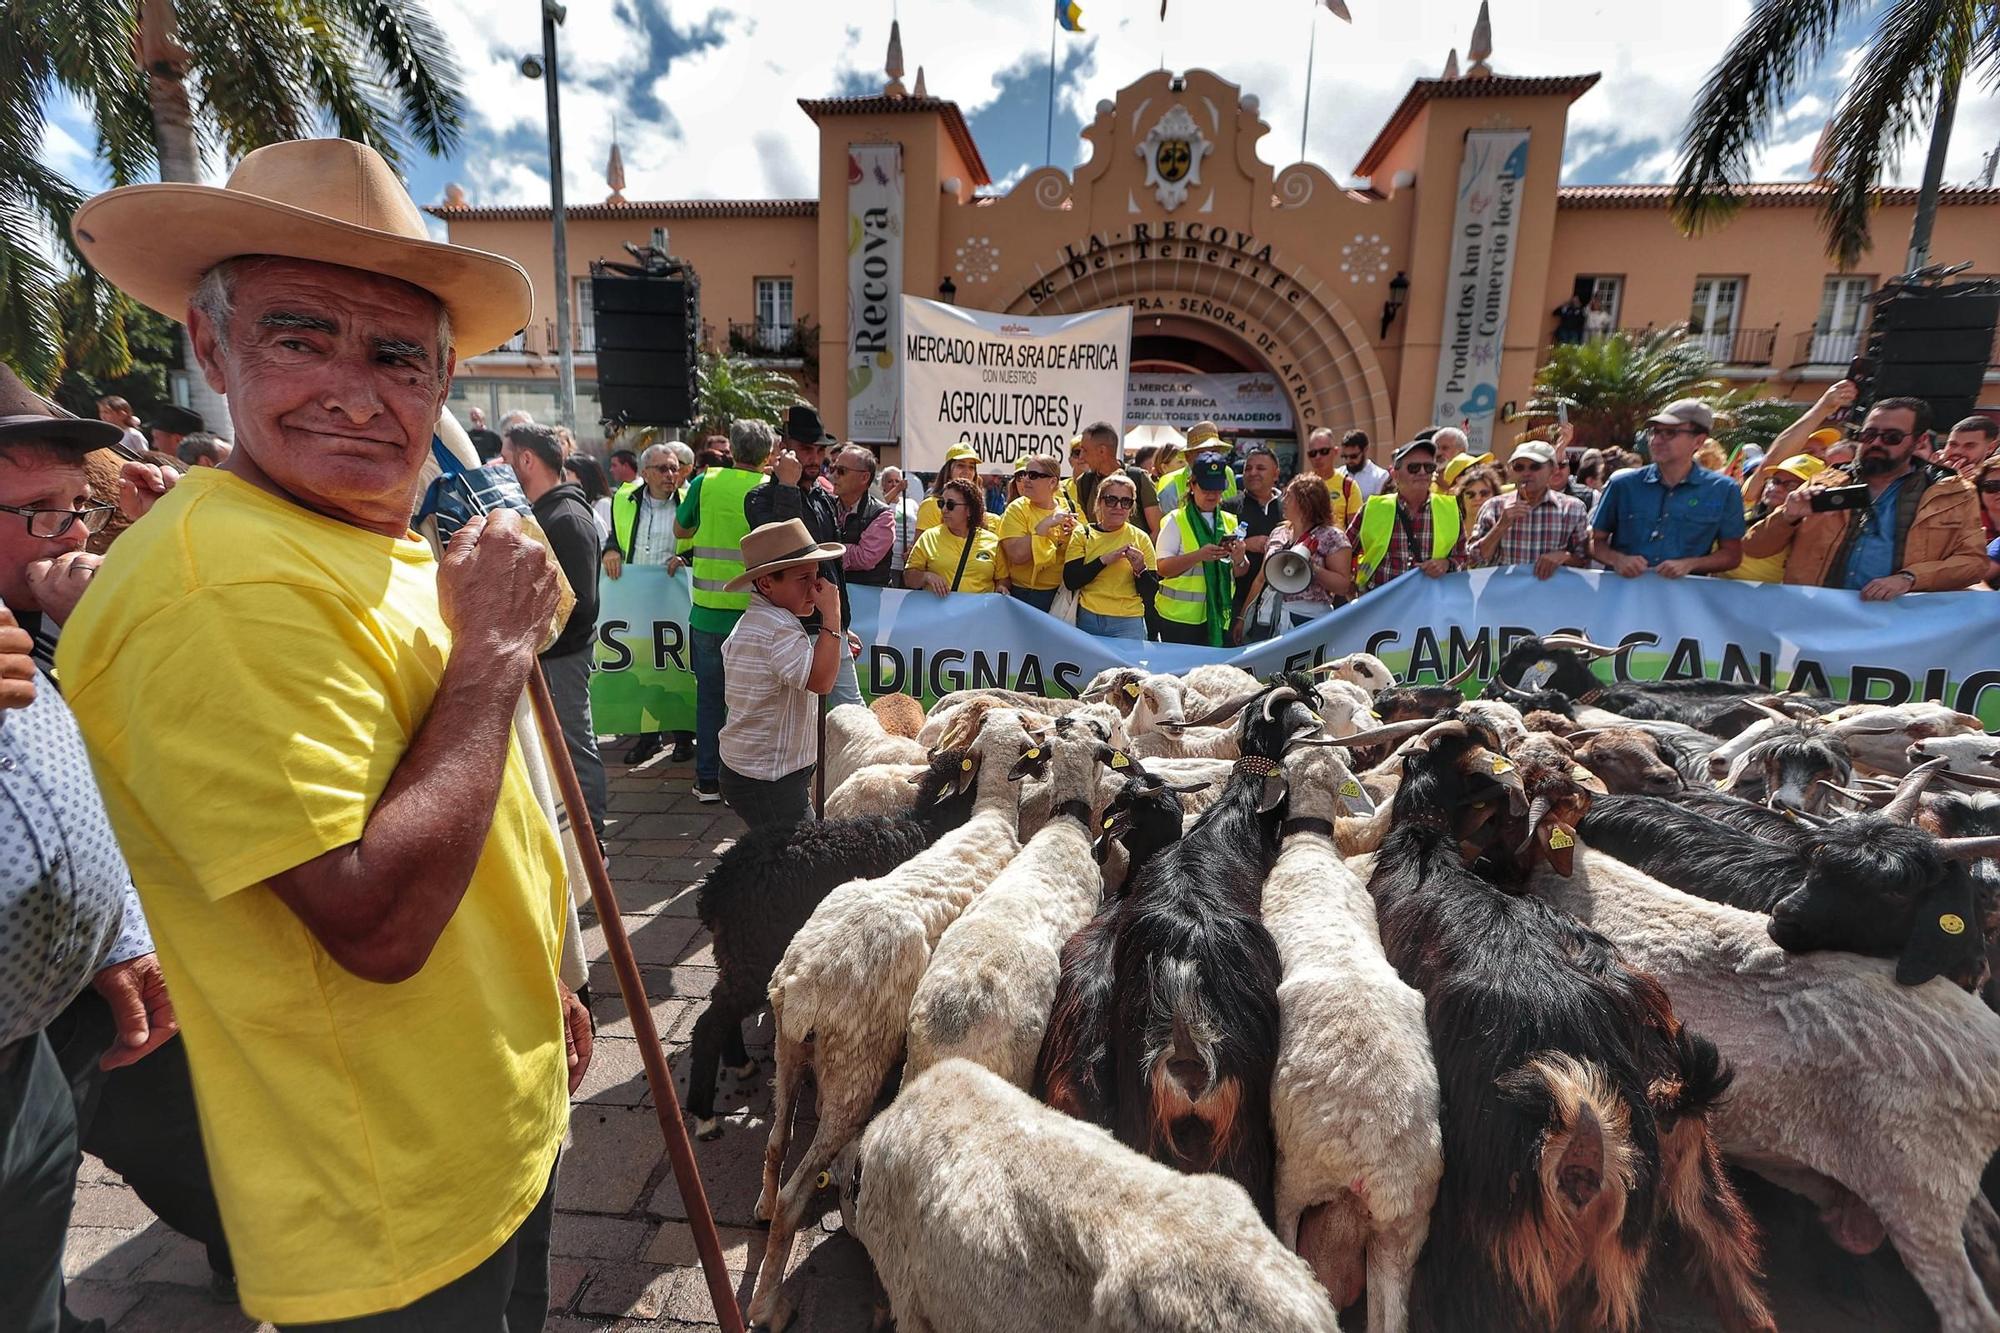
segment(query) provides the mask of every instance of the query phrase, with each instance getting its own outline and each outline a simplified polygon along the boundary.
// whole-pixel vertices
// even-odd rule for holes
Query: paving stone
[[[120,1183],[79,1185],[74,1195],[70,1226],[105,1227],[123,1229],[145,1227],[154,1220],[154,1215],[130,1188]],[[112,1175],[110,1181],[117,1182],[118,1178]]]
[[[756,1226],[754,1210],[761,1184],[762,1164],[769,1128],[767,1119],[743,1128],[731,1122],[718,1139],[694,1142],[696,1160],[710,1211],[718,1224],[744,1228]],[[648,1213],[665,1219],[683,1220],[689,1215],[671,1172],[662,1179],[648,1205]],[[803,1151],[799,1133],[794,1130],[794,1149]]]
[[[706,1000],[713,988],[717,974],[714,968],[682,966],[641,966],[641,974],[647,995],[652,999],[693,999]],[[600,961],[590,964],[590,982],[594,995],[618,995],[616,973],[608,961]]]
[[[660,1161],[664,1149],[654,1111],[648,1108],[589,1105],[574,1108],[571,1119],[572,1143],[562,1160],[559,1178],[558,1208],[584,1212],[625,1215],[637,1204],[655,1165]]]
[[[639,841],[641,854],[654,854],[642,847],[646,841],[694,838],[707,834],[716,822],[715,816],[706,812],[688,812],[684,813],[654,813],[639,815],[620,830],[622,834]]]
[[[700,1260],[691,1228],[685,1221],[676,1219],[663,1222],[641,1255],[646,1262],[675,1267],[699,1268]],[[766,1228],[717,1225],[717,1231],[726,1271],[739,1276],[754,1271],[761,1262],[768,1234]]]
[[[592,1011],[598,1021],[598,1038],[633,1040],[636,1035],[621,994],[607,966],[608,989],[600,991],[594,975]],[[657,998],[649,1001],[655,1027],[662,1041],[670,1044],[689,1039],[693,1022],[704,1002],[683,998]]]
[[[134,1280],[140,1283],[161,1282],[207,1290],[212,1278],[205,1246],[177,1233],[170,1233],[157,1251],[135,1271]]]
[[[72,1226],[68,1232],[63,1255],[63,1268],[66,1279],[86,1278],[113,1281],[129,1278],[172,1234],[164,1224],[155,1221],[142,1228],[115,1228]]]
[[[567,1311],[588,1275],[589,1270],[586,1262],[553,1258],[549,1264],[550,1288],[550,1307],[552,1311]]]
[[[658,1318],[664,1311],[670,1291],[678,1276],[678,1270],[640,1263],[604,1263],[594,1265],[576,1300],[576,1309],[583,1314],[618,1317],[628,1316],[649,1320]]]
[[[115,1325],[115,1333],[251,1333],[262,1326],[235,1307],[216,1304],[203,1290],[159,1284],[140,1289],[142,1297]]]
[[[716,967],[712,936],[705,928],[698,928],[682,946],[683,956],[675,960],[679,964],[703,967]]]
[[[637,1258],[653,1224],[643,1220],[610,1217],[558,1208],[551,1235],[551,1253],[560,1256],[590,1259],[627,1260]],[[564,1176],[568,1174],[569,1160],[566,1156],[563,1165]]]
[[[101,1319],[108,1326],[114,1325],[142,1296],[142,1289],[132,1282],[105,1282],[85,1280],[66,1282],[65,1287],[65,1302],[71,1313],[84,1320]]]
[[[573,1097],[573,1102],[631,1106],[643,1105],[649,1093],[638,1042],[608,1037],[600,1027],[589,1068]]]
[[[698,1267],[675,1269],[676,1278],[668,1293],[663,1314],[683,1326],[714,1324],[718,1317],[713,1296],[708,1286],[705,1272]],[[748,1290],[752,1282],[744,1275],[736,1274],[740,1281],[731,1284],[739,1312],[748,1304]]]
[[[706,932],[697,919],[680,917],[641,917],[628,920],[626,926],[635,958],[643,965],[674,965],[690,961],[689,955],[695,950],[692,942],[697,935],[706,936]],[[714,962],[712,955],[701,965],[713,968]]]

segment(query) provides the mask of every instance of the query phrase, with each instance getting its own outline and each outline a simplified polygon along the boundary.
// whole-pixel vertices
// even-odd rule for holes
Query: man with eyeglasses
[[[1477,514],[1469,551],[1476,565],[1532,565],[1536,578],[1546,581],[1561,567],[1587,565],[1589,556],[1589,521],[1582,503],[1553,489],[1556,453],[1547,442],[1529,441],[1516,447],[1506,466],[1515,483],[1515,491],[1488,499]]]
[[[1744,543],[1744,553],[1754,557],[1787,552],[1784,579],[1787,584],[1844,588],[1859,592],[1863,601],[1888,601],[1912,591],[1956,590],[1973,586],[1986,572],[1982,522],[1973,486],[1950,470],[1916,459],[1919,444],[1929,439],[1930,407],[1922,398],[1892,397],[1875,402],[1856,440],[1857,454],[1851,473],[1830,469],[1786,497],[1782,509],[1757,523]],[[1814,494],[1858,481],[1869,489],[1868,502],[1855,509],[1817,511],[1811,507]]]
[[[1333,525],[1345,528],[1360,510],[1366,498],[1361,492],[1358,481],[1344,468],[1332,429],[1319,428],[1309,435],[1304,452],[1308,468],[1324,482],[1329,493]]]
[[[837,450],[830,468],[836,504],[841,523],[840,541],[846,548],[840,562],[848,582],[871,586],[887,586],[891,581],[891,557],[894,540],[892,508],[870,494],[876,471],[876,458],[870,450],[856,444]]]
[[[1389,484],[1390,472],[1369,458],[1370,441],[1366,432],[1358,429],[1350,429],[1341,438],[1339,449],[1342,464],[1348,477],[1353,482],[1360,497],[1364,500],[1381,493]]]
[[[1431,439],[1416,439],[1401,446],[1393,456],[1392,489],[1366,501],[1348,529],[1348,540],[1357,552],[1354,573],[1356,595],[1382,585],[1414,568],[1428,577],[1435,578],[1466,567],[1460,508],[1455,496],[1434,491],[1438,452]]]
[[[1682,399],[1671,403],[1649,420],[1651,464],[1615,475],[1605,487],[1592,520],[1592,555],[1626,579],[1653,572],[1667,578],[1719,573],[1735,567],[1742,557],[1745,528],[1740,490],[1728,476],[1696,465],[1693,457],[1713,428],[1713,410],[1699,399]]]

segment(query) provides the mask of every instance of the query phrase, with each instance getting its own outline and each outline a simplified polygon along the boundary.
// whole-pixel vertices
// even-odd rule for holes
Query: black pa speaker
[[[1991,280],[1926,286],[1887,286],[1876,298],[1867,354],[1877,362],[1871,390],[1871,400],[1908,395],[1926,400],[1932,408],[1932,429],[1941,433],[1976,409],[1989,363],[1994,360],[1995,319],[2000,319],[2000,284]]]
[[[596,275],[591,284],[600,410],[607,425],[689,425],[698,411],[700,327],[699,282],[692,269],[683,266],[669,275],[642,277]]]

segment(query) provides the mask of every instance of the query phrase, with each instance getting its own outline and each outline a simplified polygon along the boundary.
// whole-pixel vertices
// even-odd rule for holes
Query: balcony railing
[[[1846,365],[1859,355],[1865,343],[1866,334],[1858,331],[1828,331],[1815,329],[1805,331],[1797,336],[1791,363],[1793,366],[1816,365]]]
[[[1740,328],[1732,330],[1693,333],[1693,335],[1713,359],[1726,365],[1759,366],[1770,364],[1774,355],[1777,333],[1776,328]]]
[[[742,322],[730,321],[728,328],[730,354],[756,359],[803,360],[807,356],[808,340],[805,332],[808,326],[802,323],[769,323],[761,321]]]

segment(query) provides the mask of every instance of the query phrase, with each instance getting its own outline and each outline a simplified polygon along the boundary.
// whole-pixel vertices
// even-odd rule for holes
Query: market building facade
[[[598,438],[588,266],[666,227],[671,250],[699,272],[708,342],[793,373],[835,434],[879,445],[893,459],[897,436],[897,297],[903,293],[1013,315],[1064,314],[1121,305],[1134,311],[1126,427],[1215,415],[1229,434],[1267,439],[1285,456],[1314,428],[1362,428],[1381,447],[1427,424],[1468,423],[1503,449],[1516,432],[1507,422],[1559,332],[1556,310],[1577,295],[1589,331],[1689,325],[1734,380],[1803,402],[1844,371],[1866,333],[1869,294],[1900,269],[1916,192],[1884,189],[1873,228],[1879,246],[1849,273],[1824,258],[1814,184],[1754,185],[1728,225],[1687,238],[1670,221],[1667,186],[1563,186],[1559,179],[1569,109],[1599,78],[1498,76],[1479,59],[1461,76],[1417,80],[1355,165],[1351,189],[1314,162],[1272,167],[1257,151],[1268,130],[1255,97],[1209,71],[1149,72],[1101,103],[1083,134],[1090,153],[1073,173],[1045,166],[998,194],[957,104],[903,88],[895,48],[880,96],[800,101],[820,132],[817,199],[627,202],[615,188],[608,202],[567,211],[581,438]],[[556,371],[548,208],[477,206],[456,193],[429,211],[446,222],[452,242],[510,254],[533,276],[539,321],[506,349],[462,364],[453,404],[553,417]],[[1931,254],[2000,275],[2000,189],[1946,189]]]

